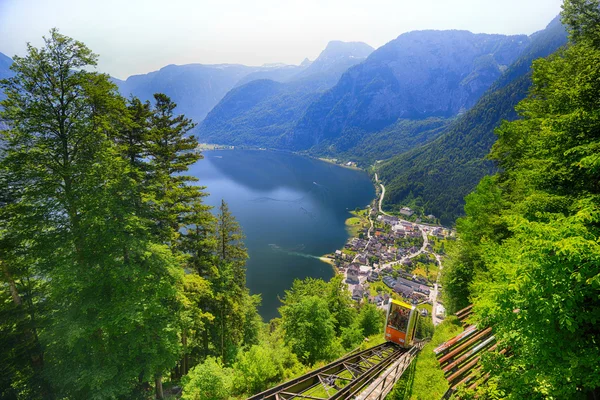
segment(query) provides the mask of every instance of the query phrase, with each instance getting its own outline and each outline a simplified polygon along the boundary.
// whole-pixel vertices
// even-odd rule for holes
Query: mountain
[[[255,80],[267,79],[279,82],[284,82],[290,79],[306,69],[307,65],[300,64],[299,66],[293,65],[282,65],[278,64],[272,66],[264,65],[260,71],[253,72],[240,79],[234,86],[238,87]]]
[[[122,95],[128,97],[132,94],[144,100],[153,101],[153,94],[159,92],[167,94],[178,104],[177,112],[183,114],[197,122],[202,121],[209,111],[241,80],[254,73],[260,73],[268,77],[278,74],[284,74],[291,69],[286,66],[277,66],[255,67],[233,64],[210,65],[196,64],[188,64],[186,65],[169,65],[159,70],[147,74],[131,76],[126,81],[112,80],[117,84]],[[292,67],[291,74],[299,72]]]
[[[399,119],[424,119],[430,117],[451,117],[470,109],[484,92],[521,53],[531,40],[525,35],[513,36],[475,34],[465,31],[416,31],[404,34],[373,52],[364,62],[347,70],[336,85],[325,93],[309,107],[297,126],[281,140],[280,147],[295,149],[308,149],[323,141],[340,137],[349,130],[362,130],[366,132],[376,132],[394,123]]]
[[[293,80],[314,79],[318,79],[322,82],[320,89],[327,89],[335,85],[343,73],[349,68],[365,60],[374,50],[371,46],[362,42],[352,42],[330,41],[326,47],[314,62],[310,63],[307,68],[293,77]]]
[[[2,53],[0,53],[0,80],[3,79],[9,78],[9,77],[13,76],[13,72],[9,69],[12,64],[12,59]],[[0,90],[0,100],[4,99],[5,97],[4,93]]]
[[[436,215],[445,223],[450,224],[463,213],[464,197],[471,192],[483,176],[495,171],[494,163],[484,160],[496,139],[494,129],[499,126],[502,120],[512,120],[518,117],[513,108],[527,95],[531,82],[530,68],[533,60],[550,55],[567,42],[567,34],[558,17],[543,30],[531,36],[529,44],[518,58],[487,91],[473,108],[453,122],[438,138],[430,143],[395,157],[380,166],[379,175],[386,185],[385,207],[389,209],[398,209],[404,205],[410,205],[423,208],[425,212]]]
[[[333,86],[348,67],[362,62],[374,49],[364,43],[335,41],[329,43],[314,62],[306,60],[298,68],[302,70],[296,74],[278,82],[273,79],[256,80],[234,88],[219,102],[207,116],[198,129],[200,142],[267,147],[274,147],[281,136],[292,129],[311,103],[317,99],[323,91]]]

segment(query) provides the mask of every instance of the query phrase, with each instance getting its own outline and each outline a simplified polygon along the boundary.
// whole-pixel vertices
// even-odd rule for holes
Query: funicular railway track
[[[325,366],[268,390],[248,398],[248,400],[279,400],[302,399],[319,400],[350,399],[354,398],[380,375],[401,356],[409,351],[391,343],[385,343],[375,347],[346,356]]]

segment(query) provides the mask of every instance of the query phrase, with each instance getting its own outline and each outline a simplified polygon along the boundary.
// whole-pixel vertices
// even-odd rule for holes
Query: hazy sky
[[[427,29],[463,29],[478,33],[530,34],[545,27],[560,11],[561,0],[161,0],[0,0],[0,51],[10,56],[24,54],[26,41],[40,46],[42,36],[52,27],[58,27],[62,33],[82,41],[100,56],[99,70],[121,78],[158,69],[168,64],[203,63],[238,63],[250,65],[280,62],[298,65],[306,56],[313,60],[330,40],[363,41],[377,48],[407,31]]]

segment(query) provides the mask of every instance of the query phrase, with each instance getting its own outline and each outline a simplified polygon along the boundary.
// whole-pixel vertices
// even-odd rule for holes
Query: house
[[[387,276],[383,278],[383,282],[389,287],[391,288],[394,287],[395,283],[395,282],[394,278],[390,276]]]
[[[398,272],[400,276],[409,280],[413,279],[412,278],[412,274],[408,273],[404,271],[398,271]]]
[[[378,295],[374,297],[374,303],[380,306],[383,304],[384,300],[384,298],[380,295]]]
[[[347,277],[346,282],[350,284],[358,284],[359,282],[359,269],[358,265],[354,264],[351,264],[348,268],[346,274]]]
[[[444,318],[445,316],[445,307],[441,304],[438,303],[436,307],[435,313],[438,318]]]
[[[408,217],[412,216],[414,213],[414,211],[407,207],[404,207],[400,209],[400,214],[404,215]]]
[[[364,288],[360,285],[357,285],[354,289],[352,295],[352,299],[356,301],[360,301],[363,297],[365,293],[365,292]]]
[[[367,258],[365,254],[359,254],[356,259],[356,261],[362,264],[367,264]]]
[[[392,231],[397,234],[401,234],[400,233],[404,234],[405,230],[404,226],[401,224],[397,224],[392,227]]]
[[[412,288],[401,283],[397,282],[393,287],[393,290],[401,295],[405,297],[411,297],[414,291]]]
[[[361,265],[359,268],[359,274],[361,275],[365,275],[365,276],[369,274],[372,270],[372,269],[370,266],[366,265]]]
[[[378,280],[379,279],[379,275],[376,271],[372,271],[372,272],[368,274],[367,279],[370,282],[374,282]]]
[[[378,219],[379,220],[386,224],[392,225],[392,226],[397,224],[399,221],[400,220],[396,217],[394,216],[383,215],[380,220],[379,216]]]
[[[430,288],[427,286],[423,285],[419,285],[416,289],[416,291],[424,294],[428,296],[430,293]]]
[[[436,219],[434,215],[433,214],[429,214],[428,216],[427,214],[427,218],[431,220],[435,220]]]
[[[388,293],[384,293],[383,296],[383,304],[388,304],[390,299],[390,295]]]
[[[338,258],[342,257],[342,253],[341,250],[336,250],[335,253],[335,257]]]

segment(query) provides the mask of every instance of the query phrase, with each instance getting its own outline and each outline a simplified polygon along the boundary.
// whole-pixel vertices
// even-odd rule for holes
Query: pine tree
[[[194,177],[183,175],[187,169],[201,158],[201,154],[196,151],[197,141],[194,136],[185,136],[196,125],[182,115],[174,116],[176,105],[169,97],[163,94],[155,94],[155,103],[150,122],[150,129],[146,139],[147,153],[150,159],[149,186],[152,193],[153,211],[153,219],[157,222],[156,233],[165,243],[176,244],[180,236],[180,229],[185,226],[186,222],[184,217],[191,213],[193,204],[204,196],[203,187],[188,184],[198,180]]]
[[[245,288],[246,282],[245,262],[248,257],[247,251],[242,241],[244,237],[243,233],[239,224],[232,215],[226,202],[222,199],[217,218],[217,230],[216,234],[218,243],[217,248],[218,255],[223,265],[227,265],[231,269],[231,273],[235,288],[238,292]]]

